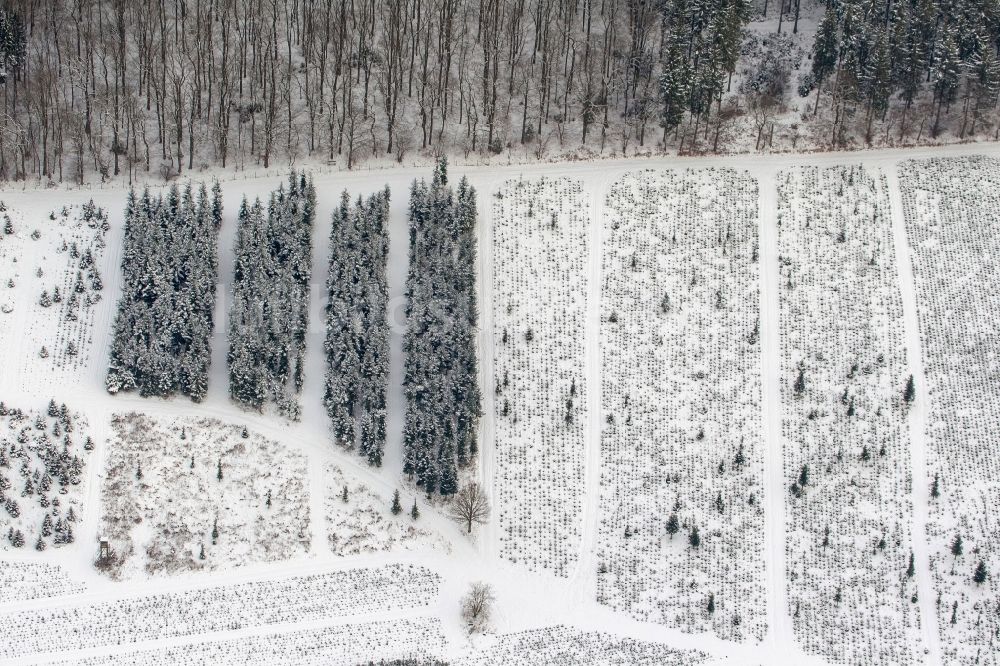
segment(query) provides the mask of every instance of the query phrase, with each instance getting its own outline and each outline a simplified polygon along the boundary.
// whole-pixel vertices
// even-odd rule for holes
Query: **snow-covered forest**
[[[229,349],[228,360],[231,398],[245,407],[260,410],[268,403],[273,403],[281,415],[294,419],[299,415],[298,395],[303,384],[305,339],[308,323],[309,285],[311,274],[312,230],[315,213],[315,190],[308,176],[291,171],[287,183],[271,194],[266,207],[257,199],[251,204],[244,200],[240,207],[235,257],[233,299],[229,315]]]
[[[211,195],[203,184],[197,193],[190,183],[182,191],[174,185],[165,195],[152,196],[147,189],[140,197],[131,191],[127,198],[121,264],[123,288],[116,319],[106,386],[110,394],[136,389],[144,396],[169,396],[179,392],[197,402],[204,398],[207,390],[218,265],[216,242],[222,211],[221,194],[216,186]]]
[[[448,183],[447,163],[443,158],[435,168],[431,183],[414,182],[409,196],[410,258],[407,282],[407,330],[405,340],[406,364],[403,386],[407,401],[404,441],[404,472],[414,478],[427,494],[454,495],[459,487],[459,469],[466,466],[477,453],[477,424],[482,411],[475,340],[478,316],[476,300],[476,192],[463,177],[455,191]]]
[[[403,0],[385,3],[336,0],[105,0],[93,2],[10,0],[0,13],[0,51],[4,76],[3,113],[0,117],[0,178],[82,183],[109,178],[166,177],[214,166],[238,169],[332,159],[349,168],[365,160],[402,161],[410,155],[505,155],[521,159],[604,154],[768,150],[933,142],[996,134],[1000,80],[1000,9],[994,0],[715,0],[576,0]]]
[[[384,190],[352,204],[346,190],[342,195],[339,207],[334,210],[330,235],[330,261],[327,283],[328,293],[325,348],[327,359],[325,405],[331,421],[335,440],[349,449],[357,445],[358,451],[371,465],[381,465],[385,441],[386,398],[389,364],[388,296],[387,277],[389,190],[388,186]]]

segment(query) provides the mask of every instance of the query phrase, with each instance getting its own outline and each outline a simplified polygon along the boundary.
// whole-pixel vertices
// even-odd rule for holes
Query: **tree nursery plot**
[[[445,640],[441,633],[440,621],[431,617],[378,622],[345,624],[322,628],[279,633],[247,636],[234,640],[195,643],[162,649],[130,652],[115,655],[54,662],[58,664],[81,666],[191,666],[204,664],[237,663],[246,666],[355,666],[368,663],[438,665],[434,657],[444,651]]]
[[[495,431],[501,556],[532,570],[549,570],[563,577],[569,574],[580,550],[584,472],[584,436],[588,421],[585,373],[584,331],[587,302],[587,267],[590,215],[580,180],[542,178],[535,180],[509,180],[501,186],[492,199],[493,316]]]
[[[180,393],[199,403],[207,393],[216,286],[218,276],[217,237],[222,215],[222,203],[219,188],[214,186],[211,197],[203,183],[196,194],[190,183],[182,190],[174,184],[164,195],[152,196],[147,189],[140,197],[130,191],[125,206],[125,228],[121,251],[121,294],[114,326],[106,388],[113,394],[137,389],[143,397],[154,396],[167,397]]]
[[[0,666],[46,664],[408,666],[696,666],[1000,666],[998,394],[1000,322],[1000,144],[955,144],[831,154],[768,152],[799,132],[804,145],[870,128],[880,144],[933,136],[938,109],[944,138],[966,114],[971,136],[987,131],[994,59],[938,12],[939,0],[882,6],[725,2],[724,24],[683,27],[673,2],[524,3],[531,24],[500,20],[518,12],[514,3],[257,3],[154,3],[136,54],[94,47],[93,30],[115,44],[143,3],[97,0],[54,14],[48,4],[15,0],[0,9],[0,100],[18,113],[0,114],[0,173],[46,168],[24,141],[34,131],[48,137],[47,165],[103,178],[77,185],[0,183]],[[238,24],[240,36],[218,44],[224,63],[191,57],[191,70],[151,68],[177,14],[182,51],[193,54]],[[17,41],[64,14],[74,20],[54,51],[31,42],[28,64],[17,64]],[[760,152],[702,155],[705,147],[753,123]],[[912,100],[877,100],[877,79],[928,74]],[[588,125],[585,144],[622,157],[555,161],[552,150],[572,150],[579,124]],[[80,71],[88,84],[38,102],[43,78]],[[936,26],[932,65],[902,71],[927,26]],[[949,10],[970,27],[993,19],[992,4],[965,0]],[[186,176],[140,177],[179,146]],[[473,79],[457,80],[433,51],[450,45]],[[702,95],[731,65],[712,54],[737,57],[730,94]],[[334,58],[317,38],[326,23],[352,47]],[[54,153],[62,131],[77,132],[91,152]],[[388,145],[385,100],[407,89]],[[199,156],[217,149],[239,159],[219,169]],[[315,116],[295,105],[302,94],[316,96]],[[744,9],[757,17],[751,34],[739,34]],[[661,143],[684,145],[683,155],[659,154]],[[349,163],[334,163],[339,133]],[[65,122],[78,105],[91,122]],[[294,151],[295,170],[274,161]],[[149,149],[151,168],[132,159]],[[41,117],[25,116],[29,96]]]
[[[70,596],[84,592],[87,588],[83,583],[72,578],[65,569],[57,565],[42,563],[10,561],[0,561],[0,604],[50,597]]]
[[[429,510],[427,506],[419,507],[416,498],[405,498],[400,501],[399,514],[393,514],[393,496],[380,496],[369,487],[348,476],[342,469],[331,463],[326,466],[324,476],[327,486],[324,504],[328,544],[333,553],[339,556],[373,553],[407,551],[433,551],[450,552],[450,546],[447,540],[420,520],[421,512]]]
[[[0,658],[9,659],[41,653],[55,654],[80,648],[97,648],[167,638],[176,638],[222,631],[307,621],[356,614],[387,613],[427,606],[438,591],[439,577],[427,569],[401,565],[389,565],[382,567],[344,570],[332,573],[244,583],[126,598],[109,602],[83,603],[48,609],[28,610],[0,615],[7,628],[6,640],[0,643]]]
[[[205,418],[156,419],[134,412],[113,417],[114,437],[108,451],[102,488],[101,539],[108,541],[114,553],[96,565],[113,578],[132,577],[143,571],[152,575],[226,568],[248,563],[282,560],[310,551],[312,537],[306,477],[307,461],[302,454],[236,425]]]
[[[732,640],[760,640],[765,630],[763,539],[761,409],[757,213],[757,183],[749,174],[729,169],[649,170],[625,174],[607,193],[603,226],[601,313],[602,412],[598,601],[637,617],[693,632],[710,631]]]
[[[1000,406],[997,402],[997,352],[1000,342],[996,319],[1000,306],[1000,280],[994,260],[1000,250],[1000,159],[975,156],[906,161],[898,168],[905,226],[912,253],[920,337],[925,375],[923,390],[914,390],[912,403],[925,414],[924,444],[927,457],[927,477],[914,480],[926,488],[929,506],[927,537],[937,617],[927,619],[937,624],[944,663],[1000,664],[997,637],[1000,625],[997,602],[1000,585],[996,575],[1000,562],[997,540],[1000,505],[1000,470],[996,452],[1000,442]]]
[[[82,517],[83,491],[81,485],[85,464],[94,446],[88,434],[88,425],[85,417],[51,401],[47,409],[23,410],[0,401],[0,504],[3,510],[0,514],[0,550],[30,548],[41,553],[51,546],[63,546],[75,542],[75,532]]]
[[[916,579],[908,564],[913,553],[910,445],[904,389],[909,375],[904,350],[902,311],[886,181],[881,174],[857,166],[825,168],[803,167],[779,172],[777,187],[778,204],[782,433],[787,521],[787,588],[796,636],[808,651],[824,655],[837,663],[922,663]]]
[[[462,663],[468,666],[500,664],[518,666],[542,663],[587,665],[616,664],[639,666],[692,666],[705,662],[707,654],[697,651],[684,651],[672,649],[660,643],[649,642],[600,632],[587,632],[560,625],[498,636],[494,645],[477,656],[471,657]]]
[[[266,206],[258,199],[251,204],[244,200],[239,211],[235,256],[233,300],[229,313],[229,346],[228,359],[230,394],[233,400],[246,408],[262,410],[266,404],[274,404],[282,416],[294,420],[300,417],[299,394],[302,388],[305,369],[305,340],[308,323],[309,285],[311,274],[312,228],[315,216],[316,194],[311,178],[293,171],[288,175],[287,188],[283,185],[271,193]]]
[[[16,210],[0,201],[0,331],[4,338],[20,348],[17,364],[25,387],[50,390],[61,382],[74,381],[78,372],[88,366],[94,341],[95,307],[103,297],[104,283],[100,265],[106,246],[106,236],[109,226],[106,213],[91,201],[81,206],[69,205],[45,213]]]

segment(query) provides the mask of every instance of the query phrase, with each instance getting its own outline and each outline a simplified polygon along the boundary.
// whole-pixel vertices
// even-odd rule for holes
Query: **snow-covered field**
[[[82,204],[69,204],[45,212],[35,209],[9,207],[0,201],[0,335],[19,349],[11,356],[23,386],[33,388],[56,385],[61,381],[71,380],[89,361],[96,335],[103,340],[104,331],[94,331],[95,306],[103,299],[105,278],[99,264],[106,246],[106,234],[110,227],[105,211],[88,201]]]
[[[111,656],[99,656],[55,663],[83,666],[181,666],[226,663],[299,666],[314,664],[318,666],[355,666],[369,662],[373,655],[380,655],[379,660],[408,659],[433,661],[445,648],[445,640],[440,629],[440,621],[434,618],[416,618],[364,623],[355,623],[273,634],[255,634],[229,640],[190,644],[156,650],[127,652]]]
[[[85,585],[71,577],[63,567],[44,563],[3,560],[0,564],[0,604],[31,600],[46,597],[59,597],[79,594],[85,591]]]
[[[591,219],[580,180],[543,178],[536,180],[509,180],[492,197],[494,405],[497,467],[496,480],[501,556],[532,570],[547,570],[566,577],[577,560],[580,550],[585,452],[584,437],[589,418],[584,346],[588,288],[586,267]]]
[[[6,191],[2,198],[14,232],[0,237],[0,399],[27,417],[0,416],[6,499],[19,503],[17,519],[0,507],[0,639],[0,663],[357,663],[407,657],[460,664],[553,663],[759,664],[996,662],[995,514],[1000,507],[993,450],[997,295],[989,261],[1000,247],[1000,145],[981,145],[857,154],[630,160],[454,169],[479,191],[479,342],[484,406],[480,460],[470,471],[492,496],[492,519],[472,535],[446,517],[443,503],[413,496],[402,469],[402,350],[408,186],[424,169],[318,174],[315,238],[327,238],[341,190],[363,195],[390,186],[388,283],[391,338],[385,456],[379,469],[332,444],[324,402],[323,270],[311,279],[298,420],[244,410],[229,399],[226,357],[238,201],[276,189],[284,175],[223,182],[218,286],[208,391],[203,403],[105,392],[111,325],[119,295],[124,191]],[[61,447],[66,425],[47,413],[50,400],[73,416],[67,454],[80,456],[79,485],[52,483],[48,508],[23,492],[20,449],[27,447],[31,470],[45,466],[31,449],[42,435]],[[491,584],[497,597],[488,634],[468,636],[458,603],[474,580]],[[37,550],[28,536],[56,500],[63,520],[72,503],[74,541]],[[102,538],[125,560],[118,580],[95,568]],[[79,270],[90,302],[73,322],[63,316]],[[84,248],[90,248],[103,289],[87,288]],[[95,228],[80,220],[91,197],[106,215]],[[76,358],[38,355],[72,340],[80,342]],[[59,284],[63,309],[41,307],[41,293]],[[315,243],[311,264],[327,266],[327,244]],[[799,360],[807,363],[801,398],[795,390]],[[26,542],[16,549],[5,536],[16,525]],[[906,406],[903,390],[913,373],[916,399]],[[401,491],[402,512],[389,511],[396,489]],[[808,463],[806,488],[791,489]]]
[[[168,422],[132,412],[112,417],[113,439],[109,444],[102,487],[100,535],[114,551],[105,571],[114,578],[131,578],[143,572],[152,575],[235,567],[251,562],[283,560],[310,551],[311,535],[305,456],[240,427],[213,419],[180,418]]]
[[[402,565],[388,565],[384,567],[347,570],[338,572],[157,594],[51,608],[25,609],[0,615],[5,627],[5,641],[0,644],[0,658],[18,658],[40,653],[56,653],[99,646],[138,643],[167,638],[226,631],[270,625],[297,623],[356,614],[388,613],[427,605],[438,589],[439,577],[427,569]]]
[[[781,327],[781,395],[784,414],[783,443],[787,506],[788,594],[796,635],[806,649],[842,663],[923,663],[915,573],[906,574],[912,547],[912,524],[910,446],[904,390],[908,375],[903,343],[902,311],[886,182],[880,172],[851,166],[826,168],[804,167],[782,171],[778,176]]]
[[[592,665],[609,664],[637,666],[692,666],[706,662],[707,654],[695,650],[683,651],[673,649],[661,643],[635,640],[628,637],[618,637],[602,632],[584,632],[561,625],[503,635],[488,649],[460,663],[469,666],[489,666],[499,664],[514,666],[525,666],[535,664],[559,664]]]
[[[324,471],[326,489],[324,511],[329,548],[335,555],[347,557],[353,555],[391,551],[424,551],[448,553],[450,548],[449,542],[432,528],[426,527],[420,519],[421,512],[429,510],[414,498],[401,499],[402,511],[398,516],[391,513],[392,495],[380,496],[365,484],[352,480],[336,464],[328,463]],[[418,507],[417,517],[412,516],[414,502]]]
[[[998,605],[1000,549],[996,536],[1000,533],[1000,465],[998,459],[1000,408],[996,399],[1000,338],[996,322],[1000,304],[1000,281],[994,260],[1000,250],[1000,160],[978,157],[908,161],[900,167],[899,178],[906,232],[910,241],[925,381],[917,383],[914,407],[922,411],[927,461],[925,474],[915,479],[930,508],[926,536],[932,574],[935,616],[927,619],[937,623],[944,663],[1000,664],[1000,615]],[[983,580],[975,576],[980,563],[984,564]]]
[[[710,631],[730,640],[761,640],[766,630],[763,545],[762,462],[759,364],[757,183],[748,173],[725,169],[675,171],[649,170],[625,175],[608,192],[604,220],[601,306],[602,412],[598,601],[645,619],[695,632]]]

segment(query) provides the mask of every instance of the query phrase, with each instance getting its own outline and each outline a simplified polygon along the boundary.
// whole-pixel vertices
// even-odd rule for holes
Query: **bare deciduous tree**
[[[470,585],[469,592],[462,598],[461,605],[462,618],[466,623],[470,634],[488,628],[493,604],[495,600],[492,587],[488,584],[481,582],[475,582]]]
[[[449,517],[467,526],[467,532],[471,533],[473,524],[485,524],[490,514],[490,507],[489,500],[484,490],[476,482],[471,482],[457,492],[447,509]]]

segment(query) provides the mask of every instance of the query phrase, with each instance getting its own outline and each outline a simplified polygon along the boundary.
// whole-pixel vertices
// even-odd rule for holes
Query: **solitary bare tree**
[[[461,602],[462,619],[466,622],[470,634],[477,631],[482,631],[488,628],[493,604],[495,600],[492,588],[489,584],[481,582],[475,582],[470,585],[469,591],[463,598]]]
[[[448,507],[448,514],[452,519],[465,525],[469,534],[472,530],[473,523],[482,525],[488,520],[490,513],[489,500],[484,490],[475,482],[471,482],[457,492]]]

